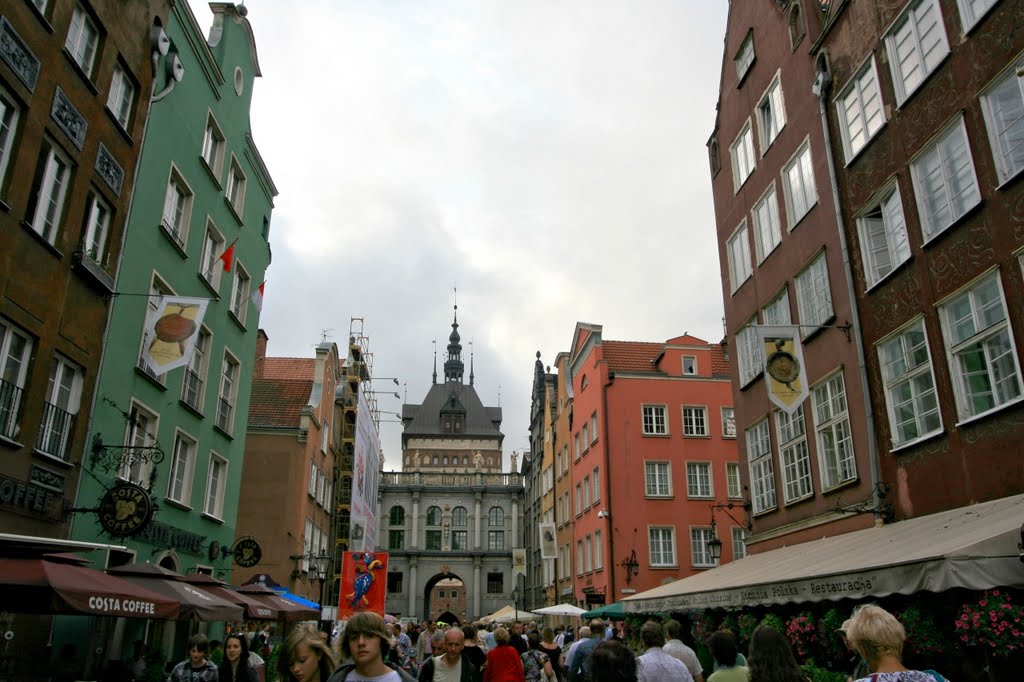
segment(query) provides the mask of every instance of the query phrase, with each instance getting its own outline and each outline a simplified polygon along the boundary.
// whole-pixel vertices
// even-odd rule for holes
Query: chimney
[[[254,367],[254,378],[263,378],[264,364],[266,357],[268,337],[264,330],[261,327],[258,331]]]

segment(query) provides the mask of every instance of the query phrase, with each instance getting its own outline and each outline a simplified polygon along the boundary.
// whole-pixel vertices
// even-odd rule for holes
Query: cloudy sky
[[[344,349],[352,318],[362,318],[378,377],[399,377],[408,402],[419,403],[430,386],[435,338],[442,364],[457,286],[460,332],[475,354],[476,388],[484,402],[504,409],[505,453],[527,450],[533,364],[538,349],[545,365],[569,347],[577,320],[602,324],[605,339],[660,341],[688,332],[712,342],[722,338],[722,301],[713,209],[705,144],[713,127],[727,5],[720,0],[247,0],[262,72],[253,92],[252,132],[280,192],[271,222],[273,255],[260,324],[270,337],[269,355],[309,357],[325,332]],[[400,425],[384,421],[380,432],[388,469],[400,469]],[[201,26],[208,28],[211,16],[204,2],[190,0]],[[381,410],[400,412],[401,401],[381,394]],[[377,380],[377,390],[394,389],[392,382]]]

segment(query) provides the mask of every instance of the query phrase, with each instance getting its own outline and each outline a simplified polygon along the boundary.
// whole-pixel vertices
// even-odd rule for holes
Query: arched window
[[[497,506],[495,506],[490,509],[488,515],[490,527],[501,527],[504,523],[504,512],[502,508]]]
[[[444,456],[443,459],[443,463],[444,465],[448,465],[449,464],[449,460],[448,456]]]
[[[452,514],[452,525],[458,527],[463,527],[467,526],[468,518],[468,514],[467,509],[461,506],[454,507]]]
[[[439,459],[437,455],[434,455],[433,457],[432,464],[436,465],[439,463]]]
[[[437,506],[432,506],[428,508],[426,515],[426,526],[440,526],[442,517],[441,509]]]
[[[462,459],[462,463],[463,465],[467,465],[469,464],[469,460],[468,456],[463,456]]]
[[[799,4],[794,4],[791,9],[789,17],[789,30],[791,42],[791,46],[795,49],[798,44],[804,35],[803,26]]]
[[[718,140],[713,138],[708,144],[709,154],[709,158],[712,176],[716,176],[721,167]]]
[[[405,524],[405,511],[403,507],[399,505],[395,505],[390,508],[389,515],[389,524],[393,526],[400,526]]]

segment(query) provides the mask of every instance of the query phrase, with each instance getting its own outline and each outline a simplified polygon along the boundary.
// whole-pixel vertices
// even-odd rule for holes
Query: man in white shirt
[[[464,634],[460,628],[452,627],[444,633],[444,654],[427,660],[419,674],[419,682],[471,682],[476,679],[476,668],[470,661],[462,656],[464,645]]]
[[[638,657],[638,678],[647,682],[693,682],[693,677],[684,664],[664,651],[662,647],[665,643],[664,634],[661,624],[653,621],[648,621],[641,627],[640,634],[641,642],[646,650],[644,654]]]
[[[683,627],[677,620],[669,620],[664,625],[665,636],[668,640],[663,648],[665,652],[681,661],[690,672],[695,682],[704,682],[702,665],[693,649],[681,641]]]
[[[566,655],[565,667],[567,671],[572,664],[572,663],[575,652],[579,645],[589,639],[591,634],[591,630],[589,626],[582,626],[579,631],[579,637],[570,646]]]

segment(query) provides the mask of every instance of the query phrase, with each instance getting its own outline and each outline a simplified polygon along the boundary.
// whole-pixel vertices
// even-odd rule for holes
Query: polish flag
[[[252,302],[259,312],[262,312],[262,308],[264,296],[265,280],[254,291],[251,297]]]
[[[237,239],[219,256],[219,260],[223,262],[223,269],[226,273],[231,271],[234,258],[234,251]]]

